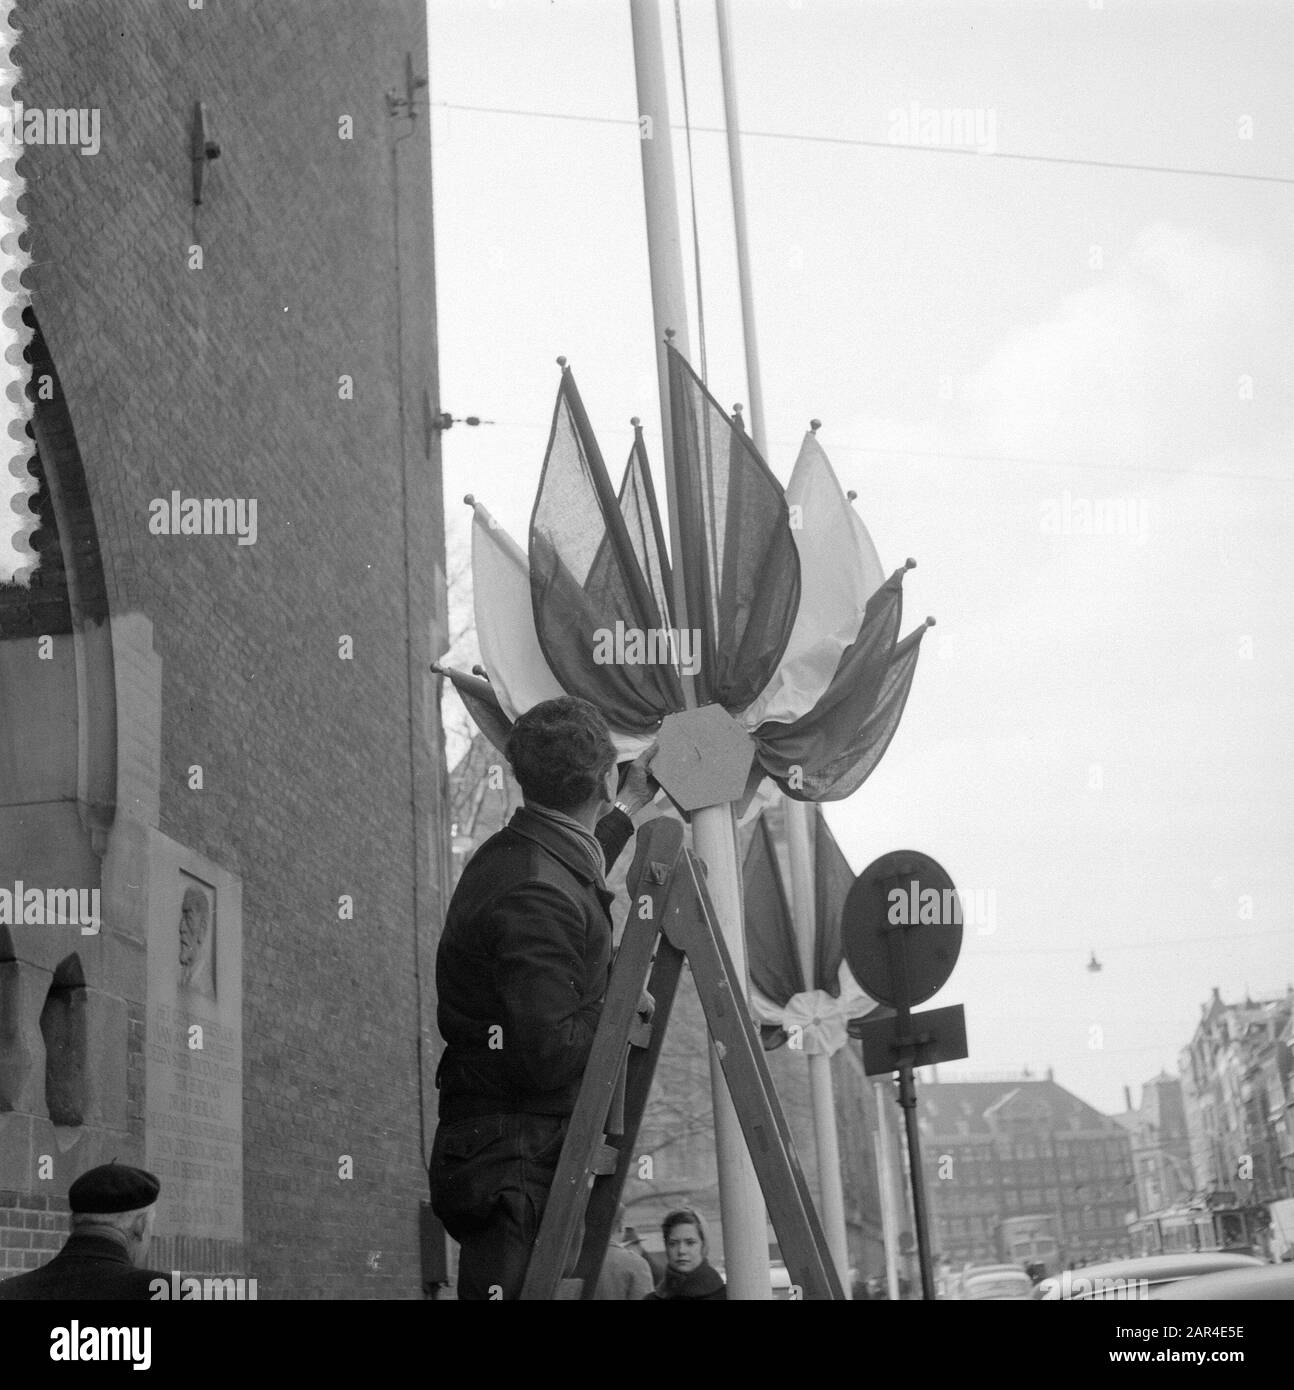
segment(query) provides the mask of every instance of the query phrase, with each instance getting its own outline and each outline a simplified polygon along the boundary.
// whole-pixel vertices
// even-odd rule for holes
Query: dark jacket
[[[683,1275],[667,1268],[665,1278],[655,1291],[647,1295],[643,1301],[727,1301],[726,1287],[720,1275],[707,1261],[703,1261],[697,1268]]]
[[[158,1271],[133,1268],[125,1246],[108,1236],[73,1233],[57,1256],[42,1267],[0,1282],[0,1301],[68,1300],[143,1301],[151,1299],[150,1281],[161,1278],[169,1286],[169,1276]]]
[[[438,1028],[446,1045],[437,1073],[440,1118],[444,1123],[496,1113],[571,1114],[600,1015],[612,958],[611,892],[599,885],[589,864],[556,828],[523,806],[506,827],[487,840],[466,865],[450,903],[437,957]],[[634,831],[628,816],[614,809],[600,821],[595,832],[610,866]]]

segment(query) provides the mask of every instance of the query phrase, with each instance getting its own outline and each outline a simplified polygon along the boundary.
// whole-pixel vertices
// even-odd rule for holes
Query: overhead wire
[[[742,138],[771,139],[937,155],[954,155],[989,161],[994,160],[1041,163],[1171,175],[1216,178],[1285,185],[1294,185],[1294,177],[1232,171],[1025,153],[995,151],[992,155],[973,148],[945,145],[918,145],[854,137],[822,135],[808,133],[742,129]],[[616,117],[444,102],[436,104],[444,109],[476,113],[613,125],[638,126],[637,118]],[[721,127],[691,126],[692,131],[709,134],[726,134]]]
[[[1275,929],[1268,931],[1215,935],[1136,942],[1118,942],[1100,945],[1102,956],[1118,955],[1121,951],[1158,948],[1175,949],[1183,945],[1207,943],[1215,944],[1250,939],[1293,934],[1287,929]],[[975,953],[977,960],[996,956],[1013,958],[1025,954],[1081,955],[1092,948],[1086,945],[1071,947],[1013,947],[1009,950],[980,951]]]
[[[1202,477],[1287,483],[1294,482],[1294,472],[1286,474],[1193,468],[1176,468],[1158,465],[1105,463],[1093,460],[1053,459],[1039,456],[964,452],[944,449],[916,449],[883,445],[863,445],[831,441],[832,453],[860,453],[907,458],[994,464],[1020,465],[1129,474],[1156,474],[1179,478]],[[498,429],[547,432],[551,422],[535,421],[531,422],[500,419],[494,422]],[[772,442],[777,447],[795,451],[802,441],[798,439],[779,439]]]

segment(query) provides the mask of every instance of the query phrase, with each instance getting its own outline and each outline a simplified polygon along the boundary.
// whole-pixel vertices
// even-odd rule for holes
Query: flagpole
[[[752,437],[759,452],[767,461],[768,455],[745,208],[745,190],[736,84],[731,50],[729,0],[715,0],[723,92]],[[807,1060],[810,1076],[822,1224],[842,1285],[848,1288],[848,1245],[835,1104],[829,1055],[809,1053]],[[806,804],[784,796],[784,819],[789,849],[792,909],[806,989],[815,989],[815,946],[817,930],[812,856],[809,833],[810,810]]]
[[[878,1115],[878,1129],[876,1137],[878,1160],[878,1180],[881,1191],[882,1224],[888,1296],[891,1301],[899,1299],[898,1264],[899,1218],[895,1194],[894,1154],[891,1137],[889,1104],[893,1103],[893,1083],[884,1081],[874,1082],[874,1092]]]
[[[690,627],[684,587],[677,479],[665,339],[667,330],[673,330],[676,348],[688,356],[687,318],[682,253],[671,147],[669,112],[658,0],[630,0],[647,234],[672,556],[675,620],[680,628]],[[713,1045],[710,1054],[720,1210],[728,1297],[735,1300],[769,1300],[771,1295],[766,1211],[758,1182]],[[735,824],[731,802],[695,810],[692,817],[693,847],[707,865],[707,884],[742,995],[749,995]],[[697,706],[692,677],[683,675],[687,708]]]
[[[690,357],[687,307],[660,21],[657,0],[630,0],[639,120],[639,140],[642,169],[665,476],[668,518],[673,561],[670,569],[677,627],[690,628],[680,548],[679,493],[674,455],[666,336],[671,336],[683,357]],[[688,709],[696,706],[695,688],[691,675],[680,673]]]
[[[730,20],[728,0],[716,0],[716,13],[737,256],[737,266],[742,318],[752,436],[761,455],[767,460],[764,409],[746,225],[744,170],[740,145],[740,133],[735,78],[730,46]]]

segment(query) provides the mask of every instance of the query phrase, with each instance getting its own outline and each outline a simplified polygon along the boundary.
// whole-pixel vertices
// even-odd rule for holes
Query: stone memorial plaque
[[[177,1249],[187,1248],[190,1240],[242,1242],[243,1094],[241,967],[241,884],[234,876],[158,834],[153,846],[149,903],[148,986],[145,1026],[146,1165],[161,1181],[156,1236],[178,1242]]]

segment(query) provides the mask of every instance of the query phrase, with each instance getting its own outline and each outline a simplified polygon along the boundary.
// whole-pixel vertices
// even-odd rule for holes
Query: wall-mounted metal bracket
[[[193,186],[193,201],[195,205],[201,204],[206,163],[219,157],[221,152],[220,146],[211,135],[205,105],[199,101],[194,104],[192,128],[191,151]]]
[[[412,120],[416,119],[418,112],[416,104],[416,93],[421,89],[428,86],[428,79],[424,76],[417,76],[414,71],[412,54],[406,51],[405,62],[405,92],[403,96],[398,93],[396,89],[390,89],[385,93],[388,116],[392,117],[403,115]]]

